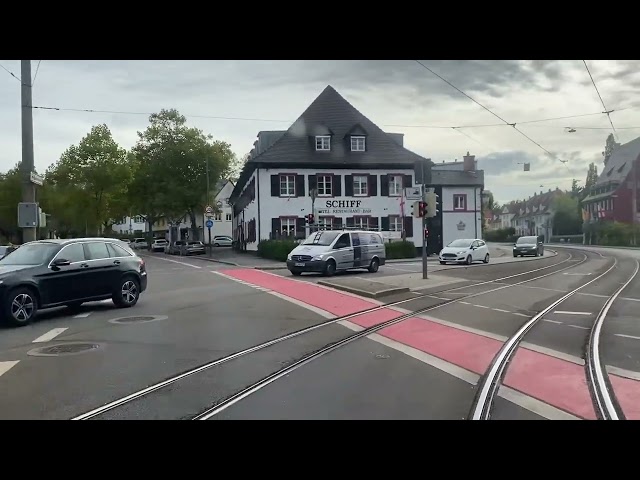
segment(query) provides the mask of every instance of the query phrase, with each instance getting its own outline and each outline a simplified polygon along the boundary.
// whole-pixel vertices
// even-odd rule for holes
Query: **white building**
[[[307,233],[306,217],[313,213],[317,222],[324,228],[356,227],[382,230],[383,236],[400,237],[403,227],[407,239],[418,247],[422,245],[421,220],[411,216],[411,201],[404,199],[404,189],[414,187],[414,163],[425,159],[403,147],[403,134],[385,133],[357,110],[329,85],[287,131],[260,131],[250,156],[231,195],[233,207],[234,238],[246,244],[247,250],[257,250],[259,241],[293,234],[297,238],[304,238]],[[464,162],[434,165],[432,172],[432,185],[441,203],[437,217],[428,220],[430,251],[438,251],[441,246],[457,238],[481,236],[481,197],[484,175],[476,169],[474,156],[466,156]],[[316,189],[317,196],[314,206],[309,192]]]
[[[139,216],[127,217],[119,220],[116,224],[112,225],[112,229],[115,233],[122,234],[132,234],[130,235],[143,234],[147,231],[147,225],[143,216]]]

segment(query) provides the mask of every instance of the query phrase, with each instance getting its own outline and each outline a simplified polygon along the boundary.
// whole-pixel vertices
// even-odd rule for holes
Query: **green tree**
[[[109,230],[115,221],[127,213],[126,200],[127,188],[131,179],[131,166],[128,161],[126,150],[120,147],[114,139],[108,127],[104,124],[92,127],[91,131],[76,145],[70,146],[62,155],[58,162],[49,169],[46,175],[46,181],[49,187],[47,197],[49,211],[67,227],[76,231],[84,219],[85,233],[102,233]],[[76,219],[68,218],[71,213]]]
[[[554,214],[553,221],[553,231],[554,235],[570,235],[582,233],[582,220],[579,211],[579,200],[569,194],[567,195],[561,195],[556,198],[553,203]]]
[[[135,178],[130,190],[130,197],[151,226],[159,216],[164,216],[170,220],[181,218],[186,214],[190,217],[191,225],[195,235],[196,212],[201,211],[206,203],[210,203],[212,199],[206,199],[207,164],[209,171],[209,180],[211,188],[224,175],[228,173],[234,156],[228,143],[213,140],[212,135],[205,135],[200,129],[186,126],[186,118],[175,109],[163,110],[149,117],[150,124],[145,131],[138,133],[139,139],[133,150],[135,157]]]
[[[17,223],[17,204],[22,200],[22,177],[18,165],[4,174],[0,174],[0,235],[10,241],[16,242],[20,242],[20,232]]]

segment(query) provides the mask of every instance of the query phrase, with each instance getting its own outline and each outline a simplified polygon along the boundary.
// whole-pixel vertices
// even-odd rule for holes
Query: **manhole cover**
[[[31,356],[64,356],[75,355],[99,349],[101,345],[88,343],[69,343],[67,344],[62,344],[45,347],[37,348],[26,353]]]
[[[155,315],[147,315],[145,316],[137,316],[121,317],[109,320],[110,323],[119,324],[123,324],[144,323],[162,320],[169,318],[167,316]]]

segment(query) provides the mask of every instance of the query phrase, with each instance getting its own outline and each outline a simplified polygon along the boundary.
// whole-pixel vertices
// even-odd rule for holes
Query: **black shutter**
[[[381,175],[381,196],[389,196],[389,176],[387,175]]]
[[[370,217],[368,222],[369,224],[369,228],[372,229],[378,230],[379,221],[379,217]]]
[[[346,220],[346,224],[347,228],[351,227],[351,228],[355,227],[355,218],[353,217],[347,217]]]
[[[368,178],[368,182],[369,196],[377,196],[377,175],[369,175]]]
[[[303,175],[296,175],[295,178],[295,189],[296,197],[301,197],[305,196],[305,180],[304,182],[305,176]]]
[[[335,217],[337,218],[333,218],[333,222],[332,227],[333,229],[338,230],[342,229],[342,218],[340,217]]]
[[[332,192],[334,197],[336,197],[341,196],[342,192],[341,191],[341,175],[334,175],[332,178]]]
[[[381,227],[382,231],[389,231],[390,225],[390,220],[388,216],[381,218]]]
[[[404,175],[403,178],[403,188],[409,188],[413,187],[413,176],[411,175]]]
[[[349,197],[353,197],[354,189],[353,180],[353,176],[351,175],[345,175],[345,196]]]
[[[279,197],[280,195],[280,182],[279,175],[271,175],[271,196]]]
[[[404,228],[406,237],[413,237],[413,217],[411,216],[406,216],[408,217],[404,217]]]
[[[295,238],[306,238],[305,235],[306,231],[305,228],[306,222],[304,217],[300,217],[296,218],[296,233]]]
[[[309,175],[308,178],[309,195],[311,195],[311,190],[317,188],[317,176],[315,175]]]
[[[281,222],[279,218],[272,218],[272,227],[271,236],[273,240],[277,239],[281,229]]]

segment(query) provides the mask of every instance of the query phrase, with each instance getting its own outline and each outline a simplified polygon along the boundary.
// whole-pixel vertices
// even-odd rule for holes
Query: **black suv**
[[[136,304],[140,294],[147,288],[147,274],[145,264],[125,243],[116,239],[100,238],[82,238],[84,239],[44,240],[26,243],[0,260],[0,318],[15,326],[27,325],[33,320],[38,309],[65,305],[75,310],[83,303],[111,298],[117,307],[130,307]]]

